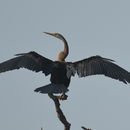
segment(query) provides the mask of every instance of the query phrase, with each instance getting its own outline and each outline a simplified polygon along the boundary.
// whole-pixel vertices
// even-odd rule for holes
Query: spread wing
[[[114,79],[116,79],[125,83],[130,83],[130,73],[124,69],[117,65],[113,63],[113,60],[105,58],[103,58],[99,56],[93,56],[93,57],[72,63],[67,63],[67,70],[68,76],[75,75],[73,74],[77,73],[79,77],[83,77],[91,75],[103,74],[104,75],[110,77]]]
[[[4,72],[17,69],[24,68],[37,72],[41,71],[46,75],[50,74],[50,73],[52,69],[53,63],[54,62],[42,56],[35,52],[30,52],[28,53],[24,53],[15,55],[18,56],[14,58],[6,61],[2,63],[0,63],[0,73],[3,72]]]

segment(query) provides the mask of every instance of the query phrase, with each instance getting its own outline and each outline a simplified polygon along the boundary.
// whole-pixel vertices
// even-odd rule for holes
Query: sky
[[[70,51],[69,55],[66,60],[69,61],[77,61],[91,56],[98,55],[115,60],[117,64],[129,71],[130,71],[130,62],[129,58],[130,42],[130,1],[126,0],[69,0],[25,0],[0,0],[0,63],[14,57],[14,54],[32,51],[35,51],[44,56],[53,60],[57,59],[58,52],[63,49],[63,45],[61,41],[55,38],[43,34],[44,31],[61,33],[69,43]],[[103,76],[91,76],[83,78],[79,78],[77,77],[72,78],[68,94],[68,101],[61,101],[61,107],[67,119],[71,124],[71,130],[80,130],[82,125],[93,130],[130,130],[130,84],[126,85],[116,80]],[[49,84],[49,77],[45,77],[42,73],[35,73],[25,69],[22,69],[0,74],[0,130],[40,130],[42,126],[45,130],[49,130],[53,129],[58,130],[62,130],[63,126],[59,121],[56,114],[54,105],[51,99],[46,95],[35,93],[33,89]]]

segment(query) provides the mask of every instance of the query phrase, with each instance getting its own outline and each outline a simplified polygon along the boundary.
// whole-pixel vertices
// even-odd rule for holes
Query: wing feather
[[[52,70],[53,62],[52,60],[51,62],[51,60],[44,57],[35,52],[31,52],[27,53],[24,53],[15,55],[18,57],[13,58],[2,63],[0,63],[0,73],[8,71],[17,69],[24,68],[37,72],[41,71],[46,75],[50,74],[51,70]]]
[[[67,71],[72,71],[68,73],[74,74],[74,70],[78,75],[80,77],[85,77],[85,76],[101,74],[112,78],[115,79],[116,79],[125,83],[130,83],[130,73],[124,69],[112,62],[114,62],[114,61],[110,59],[105,58],[98,56],[94,56],[83,60],[71,63],[68,62],[67,65]]]

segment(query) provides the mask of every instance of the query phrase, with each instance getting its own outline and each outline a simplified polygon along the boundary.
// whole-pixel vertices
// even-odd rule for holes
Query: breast
[[[70,78],[67,77],[67,73],[66,64],[64,62],[60,62],[56,61],[54,64],[54,66],[51,73],[51,77],[50,81],[53,83],[58,84],[63,84],[67,87],[68,87],[70,82]]]

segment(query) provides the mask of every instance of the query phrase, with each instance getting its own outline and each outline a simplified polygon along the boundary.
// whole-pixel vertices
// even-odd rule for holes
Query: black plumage
[[[3,72],[4,72],[17,69],[24,68],[37,72],[40,72],[41,71],[46,75],[50,74],[53,64],[53,61],[50,60],[44,57],[33,51],[33,52],[18,54],[15,55],[18,57],[13,58],[2,63],[0,63],[0,73]]]
[[[73,73],[72,74],[76,72],[77,73],[79,77],[83,77],[93,75],[101,74],[111,78],[116,79],[125,83],[130,83],[130,73],[124,69],[117,65],[113,63],[114,61],[110,59],[104,58],[100,56],[94,56],[83,60],[72,63],[68,63],[68,68],[71,68],[67,70],[71,72],[69,73]]]
[[[65,94],[68,90],[68,89],[70,82],[71,77],[75,75],[77,73],[79,77],[84,77],[92,75],[97,75],[101,74],[114,79],[121,81],[126,84],[126,83],[130,83],[130,73],[124,69],[114,63],[114,61],[110,59],[104,58],[100,56],[93,56],[86,59],[81,60],[76,62],[66,62],[65,59],[67,56],[69,52],[67,41],[65,39],[61,34],[55,33],[47,33],[46,31],[46,34],[48,34],[60,39],[64,42],[64,49],[63,51],[59,53],[57,61],[53,61],[49,59],[44,57],[33,51],[28,53],[17,54],[15,58],[8,60],[2,63],[0,63],[0,73],[16,69],[24,68],[37,72],[43,72],[47,77],[50,73],[51,77],[50,80],[51,82],[52,83],[36,89],[35,92],[46,93],[63,93]]]

